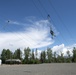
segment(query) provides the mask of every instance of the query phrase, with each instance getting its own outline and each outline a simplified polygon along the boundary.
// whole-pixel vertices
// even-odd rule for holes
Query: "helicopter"
[[[52,37],[50,38],[54,39],[52,38],[56,37],[55,32],[53,30],[51,24],[50,26],[50,33]],[[50,15],[48,13],[48,17],[47,15],[48,18],[49,23],[50,21]]]
[[[52,37],[51,36],[52,40],[55,36],[56,38],[56,36],[53,30],[50,29],[50,33]]]

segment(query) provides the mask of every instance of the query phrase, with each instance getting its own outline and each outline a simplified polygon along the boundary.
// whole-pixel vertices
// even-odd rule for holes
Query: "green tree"
[[[29,47],[28,47],[24,49],[24,63],[28,64],[29,62],[30,55],[30,51],[31,51]]]
[[[35,54],[35,64],[39,64],[40,62],[40,60],[38,58],[38,51],[36,47]]]
[[[43,59],[44,64],[46,61],[46,52],[44,50],[42,53]]]
[[[57,56],[57,62],[59,63],[63,63],[64,61],[64,57],[62,51],[61,54]]]
[[[61,54],[60,58],[62,63],[64,62],[64,53],[61,52]]]
[[[6,52],[5,56],[6,54],[6,59],[11,59],[12,57],[12,52],[8,49],[7,48]]]
[[[56,54],[57,56],[56,52],[54,52],[53,57],[53,62],[56,63],[57,61]]]
[[[1,55],[2,63],[6,63],[4,62],[8,59],[12,59],[12,53],[9,49],[5,50],[7,49],[3,49]]]
[[[46,62],[46,52],[44,51],[42,51],[40,57],[41,62],[44,63]]]
[[[16,49],[18,50],[15,50],[14,54],[14,58],[17,59],[22,59],[22,53],[20,49]]]
[[[60,55],[58,55],[57,58],[57,63],[61,62],[60,57]]]
[[[71,60],[70,51],[68,49],[67,53],[67,57],[68,56],[66,60],[68,63],[72,61]]]
[[[35,56],[37,60],[37,54],[38,56],[37,49],[36,47]]]
[[[47,58],[49,63],[51,63],[53,61],[52,56],[52,52],[51,48],[47,48]]]
[[[35,64],[35,59],[34,50],[32,50],[31,57],[29,62],[31,63],[29,64]]]
[[[40,60],[42,64],[43,62],[43,56],[41,51],[40,56]]]
[[[73,62],[76,62],[76,48],[74,46],[73,51]]]
[[[32,50],[31,59],[35,60],[34,50]]]
[[[3,49],[1,55],[2,64],[3,63],[5,63],[6,57],[6,49]]]

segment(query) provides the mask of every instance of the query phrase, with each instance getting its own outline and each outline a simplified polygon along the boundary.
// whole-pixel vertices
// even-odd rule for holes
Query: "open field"
[[[49,64],[44,64],[30,65],[4,65],[0,66],[0,75],[76,75],[76,63],[53,63]]]

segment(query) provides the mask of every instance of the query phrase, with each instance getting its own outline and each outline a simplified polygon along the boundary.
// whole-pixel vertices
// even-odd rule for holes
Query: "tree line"
[[[72,57],[70,51],[69,50],[65,53],[68,55],[64,56],[65,55],[61,52],[62,53],[58,55],[56,52],[52,52],[51,48],[47,48],[46,52],[45,50],[43,51],[41,51],[39,58],[38,55],[38,50],[37,49],[33,50],[32,50],[28,47],[24,49],[24,53],[21,53],[23,52],[19,49],[18,49],[13,52],[9,49],[3,49],[0,57],[2,61],[3,64],[5,64],[7,59],[20,59],[22,62],[22,64],[33,64],[46,63],[75,63],[76,61],[76,48],[74,47],[72,51]]]

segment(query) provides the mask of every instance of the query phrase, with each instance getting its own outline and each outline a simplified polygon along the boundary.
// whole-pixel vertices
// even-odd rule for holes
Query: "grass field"
[[[43,64],[29,65],[4,65],[0,66],[0,75],[76,75],[76,63],[53,63],[49,64]]]

